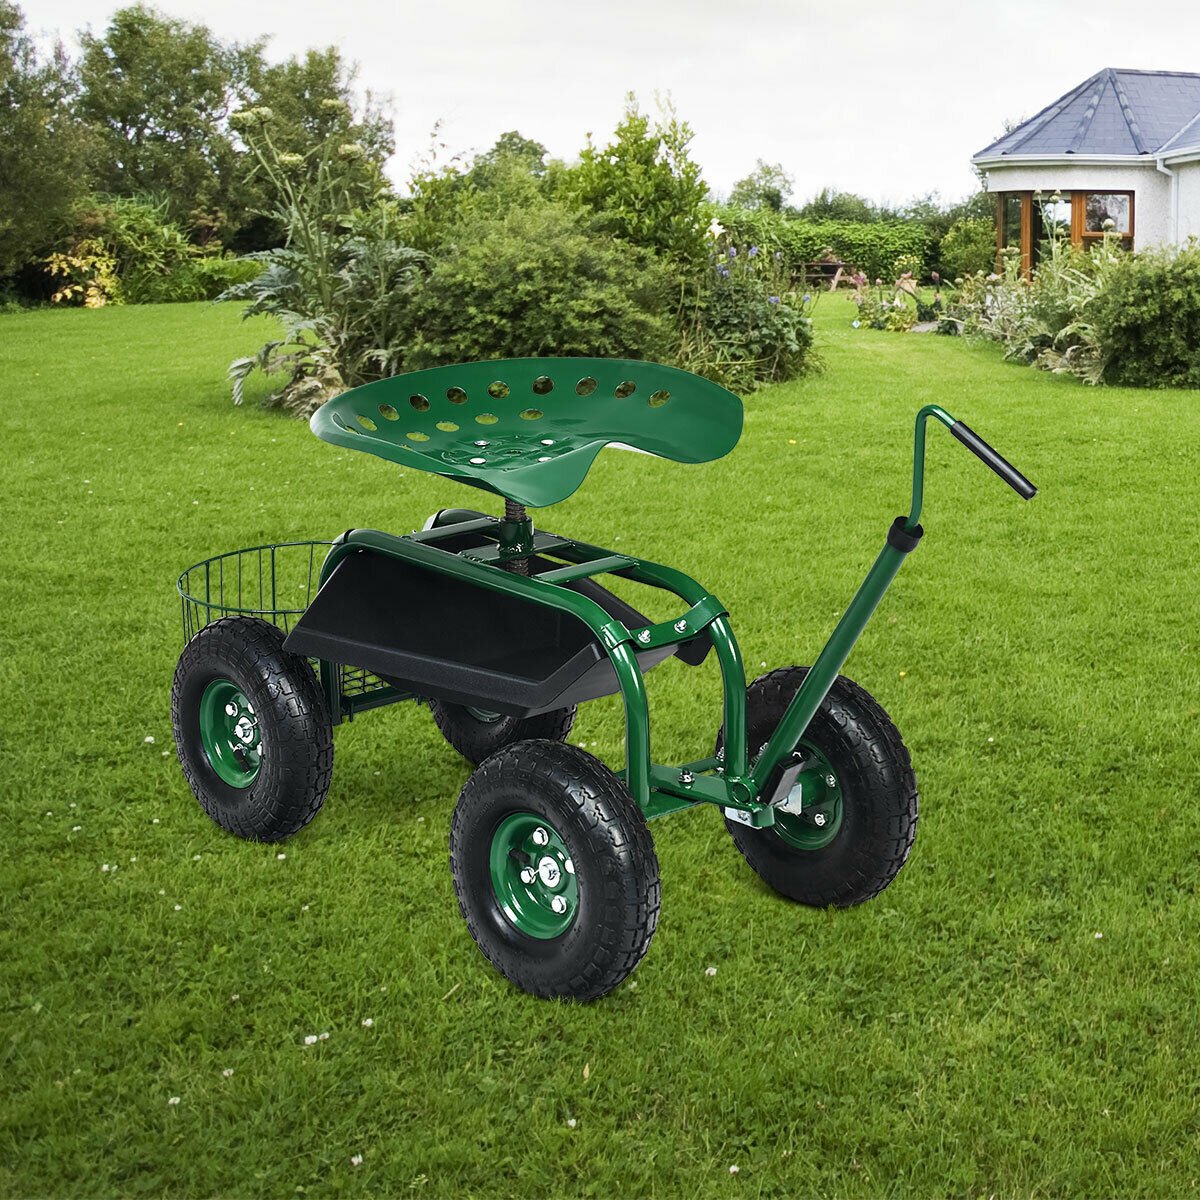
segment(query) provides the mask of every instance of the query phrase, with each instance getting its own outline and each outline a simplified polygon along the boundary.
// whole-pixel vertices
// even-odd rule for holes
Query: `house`
[[[1026,274],[1036,265],[1039,245],[1053,225],[1079,246],[1101,238],[1107,230],[1116,233],[1128,248],[1180,244],[1200,234],[1200,74],[1105,68],[973,156],[972,163],[983,172],[987,190],[996,196],[997,247],[1018,247]]]

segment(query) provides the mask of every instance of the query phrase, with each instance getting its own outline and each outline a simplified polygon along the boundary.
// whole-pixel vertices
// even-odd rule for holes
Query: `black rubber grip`
[[[955,422],[951,427],[952,434],[969,449],[1025,500],[1033,499],[1038,489],[1019,471],[968,426],[962,422]]]

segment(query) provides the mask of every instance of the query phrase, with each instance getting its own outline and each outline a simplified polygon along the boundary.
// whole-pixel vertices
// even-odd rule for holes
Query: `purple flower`
[[[717,268],[717,273],[720,278],[730,278],[730,272],[728,268],[723,265],[719,265]]]
[[[727,253],[729,258],[733,259],[737,257],[737,250],[735,246],[730,246]]]
[[[780,296],[769,296],[768,299],[768,303],[775,305],[778,305],[780,302]]]
[[[810,302],[811,298],[811,294],[805,293],[802,299],[802,303],[806,304]]]
[[[752,258],[757,256],[759,249],[758,247],[751,245],[748,250],[748,257]]]

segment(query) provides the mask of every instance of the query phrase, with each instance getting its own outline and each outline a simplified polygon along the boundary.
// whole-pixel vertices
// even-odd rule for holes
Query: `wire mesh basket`
[[[264,545],[230,552],[207,559],[188,568],[178,577],[177,588],[182,604],[183,631],[185,642],[206,625],[228,615],[256,616],[276,624],[287,634],[312,599],[326,552],[332,543],[324,540]]]
[[[227,615],[256,616],[277,625],[286,635],[307,608],[319,584],[322,564],[331,541],[302,541],[256,546],[211,557],[184,570],[177,580],[177,590],[181,599],[183,632],[185,644],[205,626]],[[348,698],[361,698],[386,687],[383,681],[363,669],[339,664],[337,669],[340,694]]]

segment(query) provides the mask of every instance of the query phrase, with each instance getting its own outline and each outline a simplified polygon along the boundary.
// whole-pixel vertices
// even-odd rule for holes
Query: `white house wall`
[[[1015,164],[986,170],[988,192],[1025,191],[1041,191],[1048,195],[1056,191],[1134,191],[1134,239],[1136,249],[1172,241],[1171,218],[1171,181],[1152,164],[1143,166],[1112,164],[1052,166]],[[1200,222],[1200,182],[1189,181],[1190,186],[1196,188],[1192,211],[1195,222]],[[1196,164],[1187,164],[1184,169],[1189,169]],[[1200,236],[1200,223],[1195,231]]]
[[[1190,237],[1200,237],[1200,162],[1181,163],[1176,169],[1178,181],[1179,240],[1182,244]]]

